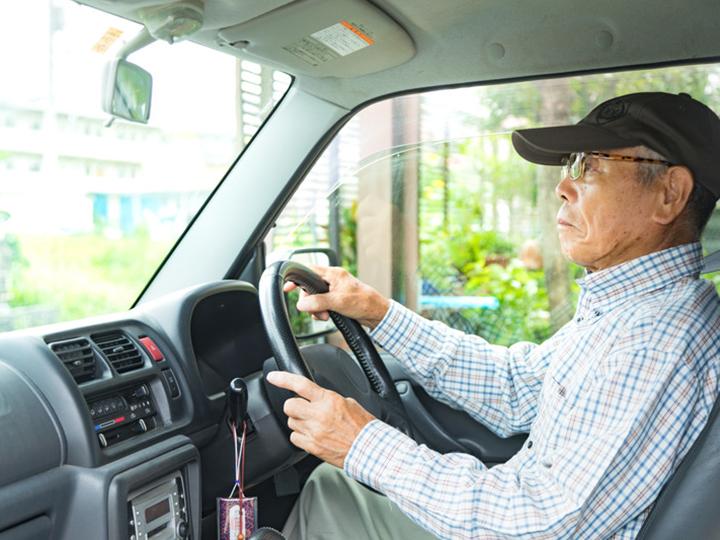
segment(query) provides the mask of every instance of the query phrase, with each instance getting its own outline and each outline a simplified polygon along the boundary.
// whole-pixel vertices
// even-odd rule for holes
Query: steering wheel
[[[293,335],[286,306],[283,288],[285,282],[292,281],[310,295],[328,292],[328,284],[312,270],[294,261],[278,261],[267,268],[261,277],[259,285],[259,301],[263,321],[275,361],[279,369],[304,376],[314,381],[327,384],[332,387],[350,388],[339,381],[334,381],[332,375],[341,372],[331,369],[323,376],[323,382],[317,381],[315,375],[319,375],[319,369],[311,369],[303,355]],[[358,322],[330,310],[330,317],[345,339],[356,358],[369,384],[375,405],[371,411],[381,420],[412,436],[411,426],[400,397],[388,371],[370,338]],[[277,414],[287,422],[281,406],[276,389],[270,384],[266,385]],[[351,365],[344,367],[345,371],[356,369],[356,364],[339,348],[330,346],[338,353],[337,358],[348,357]],[[356,399],[365,405],[368,399]]]

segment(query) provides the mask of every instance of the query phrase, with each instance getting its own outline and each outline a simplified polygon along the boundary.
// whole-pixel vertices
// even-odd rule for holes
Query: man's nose
[[[575,199],[576,195],[576,187],[574,181],[570,179],[569,175],[565,174],[555,187],[555,192],[559,199],[566,201],[571,202]]]

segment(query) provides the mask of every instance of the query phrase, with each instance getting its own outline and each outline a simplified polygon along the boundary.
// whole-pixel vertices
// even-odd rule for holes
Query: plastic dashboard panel
[[[215,442],[225,441],[223,380],[256,372],[267,354],[266,337],[260,325],[256,291],[250,284],[234,281],[218,281],[179,291],[124,313],[3,334],[0,343],[0,539],[49,538],[126,538],[126,493],[153,479],[180,468],[187,477],[195,538],[199,538],[201,514],[227,488],[211,474],[200,483],[203,460],[209,469],[218,468],[218,460],[231,460],[231,446]],[[121,375],[108,368],[105,377],[78,385],[48,344],[56,341],[105,333],[118,330],[132,340],[142,353],[143,366]],[[156,408],[157,427],[102,449],[87,403],[140,384],[149,387]],[[164,354],[162,362],[156,362],[138,340],[143,336],[150,336]],[[172,397],[161,370],[173,370],[179,395]],[[211,379],[203,371],[202,364],[210,365]],[[257,411],[263,418],[272,416],[265,411]]]

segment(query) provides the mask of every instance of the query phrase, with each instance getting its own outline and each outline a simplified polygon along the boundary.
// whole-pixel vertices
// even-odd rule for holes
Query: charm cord
[[[237,538],[243,539],[246,531],[246,520],[244,498],[245,500],[244,489],[244,480],[245,458],[247,428],[245,420],[243,421],[242,428],[242,435],[239,445],[238,443],[237,428],[234,422],[231,425],[234,449],[235,478],[232,490],[228,498],[232,499],[236,489],[239,491],[237,496],[239,504],[238,521],[239,521],[237,529],[240,533]]]

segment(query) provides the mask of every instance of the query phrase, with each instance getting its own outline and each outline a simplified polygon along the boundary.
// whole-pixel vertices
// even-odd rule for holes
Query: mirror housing
[[[337,266],[339,265],[337,253],[331,248],[312,247],[310,248],[302,248],[291,251],[288,258],[294,261],[299,262],[307,266],[311,265],[330,266]]]
[[[118,58],[108,63],[105,69],[103,87],[103,100],[102,109],[113,116],[140,123],[148,123],[152,94],[152,75],[141,67],[122,58]]]

